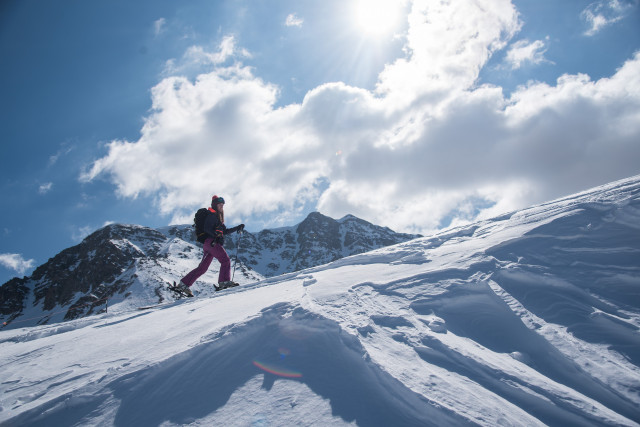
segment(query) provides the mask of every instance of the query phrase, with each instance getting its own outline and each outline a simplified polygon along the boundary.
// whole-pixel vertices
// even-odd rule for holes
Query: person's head
[[[216,210],[216,211],[221,212],[223,211],[223,207],[225,203],[224,197],[220,197],[216,195],[215,194],[212,198],[211,207]]]
[[[225,203],[225,202],[224,198],[214,195],[212,198],[211,207],[216,211],[219,218],[222,223],[224,223],[224,212],[223,207]]]

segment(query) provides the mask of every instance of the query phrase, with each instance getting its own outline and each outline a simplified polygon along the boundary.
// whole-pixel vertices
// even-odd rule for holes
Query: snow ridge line
[[[2,328],[7,327],[9,323],[13,324],[17,324],[33,320],[41,319],[41,316],[34,317],[28,318],[12,321],[3,321]],[[106,302],[110,298],[106,297],[105,298],[93,301],[94,302],[83,304],[76,308],[80,308],[93,305],[100,302]],[[49,317],[59,314],[63,313],[71,308],[71,305],[68,309],[60,310],[49,313]]]

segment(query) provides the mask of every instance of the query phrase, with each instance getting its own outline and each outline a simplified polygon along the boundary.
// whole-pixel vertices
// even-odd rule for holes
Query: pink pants
[[[218,283],[224,282],[230,280],[230,259],[224,247],[218,244],[211,246],[213,238],[207,238],[203,245],[204,255],[199,265],[185,276],[182,280],[183,283],[190,287],[195,281],[207,271],[213,259],[217,259],[221,263],[219,275]]]

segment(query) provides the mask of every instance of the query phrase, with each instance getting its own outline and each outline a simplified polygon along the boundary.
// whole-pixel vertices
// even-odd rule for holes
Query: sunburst
[[[400,21],[401,12],[404,4],[403,0],[356,0],[354,6],[354,20],[359,29],[368,36],[383,36],[391,33],[397,28]]]

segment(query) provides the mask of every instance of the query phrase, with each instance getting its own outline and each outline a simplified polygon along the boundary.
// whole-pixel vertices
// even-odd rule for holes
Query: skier
[[[220,269],[218,281],[218,286],[213,286],[218,290],[233,286],[237,286],[238,284],[230,280],[230,268],[231,264],[230,259],[224,247],[224,235],[244,230],[245,225],[241,224],[235,227],[227,228],[224,224],[224,198],[214,195],[212,198],[211,206],[204,222],[204,232],[206,235],[203,245],[204,254],[200,263],[197,267],[182,278],[179,284],[174,283],[174,287],[189,297],[194,297],[190,289],[194,282],[207,271],[214,257],[220,262]]]

